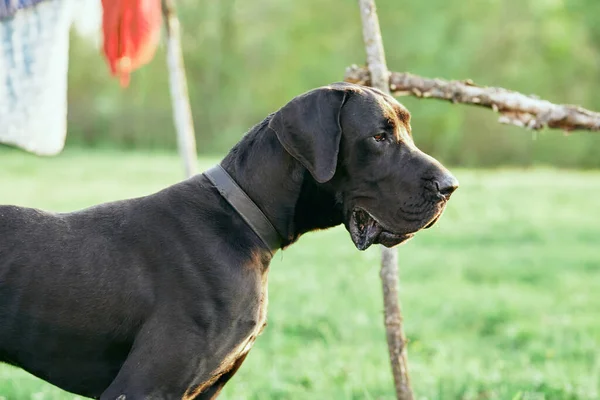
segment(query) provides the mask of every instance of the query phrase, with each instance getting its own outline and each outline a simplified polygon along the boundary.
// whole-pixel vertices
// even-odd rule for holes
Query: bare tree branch
[[[594,112],[575,105],[558,105],[542,99],[501,88],[493,87],[479,87],[469,80],[461,81],[448,81],[440,79],[430,79],[407,73],[392,72],[389,76],[389,90],[396,96],[402,96],[411,95],[422,98],[431,98],[449,101],[455,103],[469,104],[489,108],[500,113],[499,122],[537,130],[547,127],[568,131],[579,130],[596,131],[600,130],[600,113]],[[368,68],[354,65],[346,69],[345,81],[364,85],[371,86],[371,75]]]
[[[399,282],[398,273],[398,254],[396,249],[389,249],[382,246],[382,254],[380,276],[382,283],[384,302],[384,321],[390,359],[397,397],[398,400],[412,400],[413,396],[408,371],[406,343],[402,325],[402,317],[398,293]],[[369,68],[366,70],[369,77],[373,76],[373,86],[389,94],[389,74],[386,63],[379,23],[374,0],[359,0],[359,4],[363,29],[363,35]]]

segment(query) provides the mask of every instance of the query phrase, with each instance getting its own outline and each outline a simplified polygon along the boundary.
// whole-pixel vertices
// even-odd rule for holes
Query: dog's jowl
[[[420,151],[413,142],[408,111],[390,96],[366,87],[340,83],[303,93],[251,129],[217,167],[149,196],[104,204],[71,213],[58,214],[11,205],[0,206],[0,361],[17,366],[59,387],[84,396],[105,399],[213,399],[241,365],[266,321],[268,267],[274,252],[292,244],[305,232],[344,224],[354,245],[361,251],[376,243],[390,247],[410,239],[417,231],[435,224],[458,182],[438,161]]]

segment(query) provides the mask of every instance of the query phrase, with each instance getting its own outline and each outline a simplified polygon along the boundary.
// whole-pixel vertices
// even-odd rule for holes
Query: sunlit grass
[[[409,345],[409,357],[413,385],[419,399],[595,399],[600,393],[600,218],[597,207],[600,196],[600,172],[572,172],[552,170],[513,170],[489,171],[455,170],[461,184],[439,224],[400,248],[401,296]],[[382,306],[378,274],[379,254],[377,247],[358,253],[343,227],[304,236],[296,245],[276,255],[269,277],[269,323],[242,368],[223,392],[223,399],[394,399],[382,322]],[[4,149],[0,153],[0,204],[12,203],[60,211],[73,210],[101,202],[151,193],[181,179],[181,163],[174,155],[107,152],[68,151],[58,158],[43,159]],[[76,398],[16,369],[0,366],[0,395],[7,399],[63,400]],[[203,160],[201,170],[216,160]]]

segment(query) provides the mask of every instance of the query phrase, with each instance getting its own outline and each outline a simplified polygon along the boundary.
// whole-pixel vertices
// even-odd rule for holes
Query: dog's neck
[[[283,247],[290,245],[304,233],[312,230],[328,228],[342,223],[341,207],[335,202],[335,195],[327,190],[326,186],[317,184],[306,169],[285,150],[277,138],[275,132],[268,127],[271,115],[251,129],[223,160],[221,165],[266,215],[283,239]]]

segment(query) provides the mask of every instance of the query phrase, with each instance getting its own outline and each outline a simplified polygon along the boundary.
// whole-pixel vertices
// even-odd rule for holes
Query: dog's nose
[[[454,191],[459,187],[459,183],[457,179],[452,175],[448,173],[444,175],[440,180],[435,180],[435,184],[437,188],[439,193],[448,200]]]

